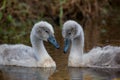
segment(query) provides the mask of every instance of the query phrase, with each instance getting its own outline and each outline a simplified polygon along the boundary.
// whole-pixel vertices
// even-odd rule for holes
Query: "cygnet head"
[[[80,24],[79,25],[76,21],[72,20],[70,20],[66,21],[63,25],[62,31],[62,35],[65,40],[64,41],[64,52],[65,54],[70,46],[71,41],[78,37],[78,36],[82,35],[83,37],[84,33],[83,35],[83,30]]]
[[[31,33],[31,37],[30,35],[31,39],[31,43],[32,41],[33,40],[41,40],[50,42],[52,44],[57,48],[59,48],[59,45],[56,40],[54,36],[54,30],[51,24],[45,21],[41,21],[37,23],[33,26]],[[34,37],[35,38],[33,38],[33,37]]]

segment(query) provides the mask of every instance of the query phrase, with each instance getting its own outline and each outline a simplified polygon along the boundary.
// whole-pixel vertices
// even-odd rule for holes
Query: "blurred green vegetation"
[[[89,36],[92,37],[88,34],[92,33],[93,35],[93,37],[99,35],[95,35],[93,34],[97,34],[92,32],[96,32],[100,34],[100,36],[104,39],[99,39],[103,42],[105,42],[106,38],[109,38],[111,37],[107,35],[109,34],[113,36],[117,30],[118,33],[120,28],[118,28],[118,27],[120,24],[120,17],[119,12],[120,14],[120,9],[119,5],[120,1],[118,0],[30,0],[32,1],[26,0],[1,0],[0,3],[0,43],[21,43],[28,44],[30,43],[29,38],[30,33],[31,29],[34,24],[35,23],[41,20],[45,20],[51,23],[54,27],[57,26],[60,30],[62,26],[63,22],[69,19],[73,19],[79,22],[83,27],[85,31],[85,36],[86,34],[89,40]],[[111,31],[113,27],[111,26],[116,26],[116,29],[115,27],[114,32],[111,33]],[[114,37],[112,38],[119,39],[120,39],[120,38],[116,37]],[[92,26],[97,26],[99,29],[95,29],[97,28]],[[94,31],[96,30],[100,30],[101,31]],[[58,33],[61,34],[61,32]]]
[[[42,11],[41,13],[37,13],[35,15],[33,11],[33,14],[30,8],[31,7],[33,7],[29,4],[35,5],[31,2],[32,3],[25,2],[25,0],[22,1],[18,0],[12,0],[8,1],[6,0],[2,0],[0,3],[1,7],[0,5],[0,43],[24,43],[29,44],[30,40],[29,42],[29,35],[32,27],[34,23],[39,21],[41,20],[43,16]],[[39,11],[37,10],[37,8],[35,12]]]

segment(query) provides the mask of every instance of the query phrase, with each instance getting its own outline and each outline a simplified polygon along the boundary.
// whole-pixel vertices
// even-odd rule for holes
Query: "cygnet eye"
[[[45,32],[48,33],[47,29]]]
[[[68,32],[69,35],[71,35],[71,32]]]

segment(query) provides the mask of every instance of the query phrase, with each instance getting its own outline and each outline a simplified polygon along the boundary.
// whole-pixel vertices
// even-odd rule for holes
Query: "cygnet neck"
[[[83,53],[83,47],[84,49],[83,42],[81,36],[79,36],[75,38],[72,40],[71,51],[70,49],[70,54],[77,55],[81,55],[82,57]]]
[[[35,53],[34,57],[35,56],[37,60],[39,60],[43,57],[48,56],[48,52],[47,52],[45,47],[43,43],[43,40],[39,39],[33,34],[31,32],[31,37],[30,35],[32,47],[34,51],[34,55]]]
[[[69,61],[68,65],[71,66],[77,65],[75,66],[77,67],[83,64],[83,55],[84,41],[83,37],[84,39],[84,37],[80,35],[78,36],[72,40],[72,43],[69,57]]]

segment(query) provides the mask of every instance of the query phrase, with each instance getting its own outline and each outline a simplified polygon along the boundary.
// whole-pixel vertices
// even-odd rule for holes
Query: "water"
[[[63,69],[49,68],[29,68],[8,66],[0,66],[0,80],[120,80],[120,70],[104,69],[98,69],[82,68],[65,68],[62,70]]]
[[[51,76],[55,70],[55,68],[28,68],[20,67],[6,66],[0,66],[0,80],[48,80],[49,76]]]
[[[69,68],[69,70],[70,80],[116,80],[120,79],[120,71],[116,70],[106,69],[93,69],[85,68],[87,69],[73,68]]]

